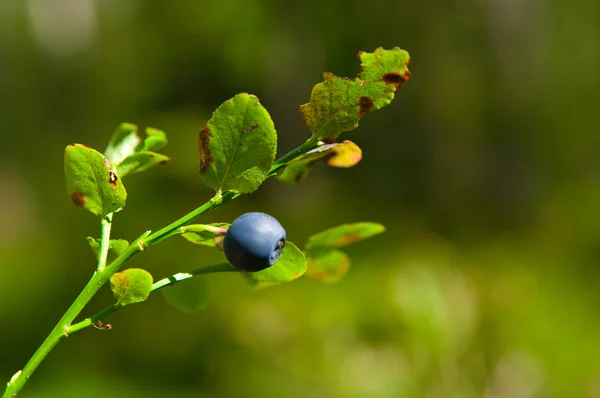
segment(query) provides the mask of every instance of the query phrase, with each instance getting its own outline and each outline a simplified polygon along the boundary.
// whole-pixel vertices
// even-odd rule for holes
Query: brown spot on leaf
[[[200,173],[205,174],[212,163],[213,162],[213,158],[210,151],[210,142],[211,132],[207,124],[199,133],[198,136],[198,152],[200,160]]]
[[[366,96],[362,96],[359,100],[359,107],[360,105],[359,115],[361,118],[373,108],[374,103],[372,99]]]
[[[79,207],[83,208],[85,205],[85,198],[83,193],[76,191],[70,195],[70,198],[73,203]]]
[[[302,181],[306,174],[305,172],[301,172],[297,174],[296,174],[294,178],[294,182],[295,184],[299,184]]]
[[[338,244],[342,246],[351,244],[361,240],[362,239],[362,235],[357,233],[351,233],[345,235],[339,239]]]
[[[333,138],[329,138],[325,137],[327,138],[321,138],[321,141],[327,144],[331,144],[335,143],[335,139]]]
[[[111,170],[109,170],[109,184],[110,184],[116,187],[118,179],[118,177],[116,173],[115,173]]]
[[[272,158],[268,157],[265,157],[258,162],[262,170],[269,170],[271,167],[273,163],[273,162]]]
[[[388,73],[383,76],[382,80],[387,83],[389,84],[393,84],[398,88],[405,82],[409,79],[410,75],[410,71],[408,69],[403,73],[405,74],[395,73]]]
[[[88,149],[93,149],[89,146],[84,144],[79,144],[82,146]]]
[[[324,282],[327,280],[328,276],[327,274],[323,272],[317,271],[318,272],[313,272],[309,274],[310,277],[314,279],[319,281]]]
[[[250,133],[259,128],[259,126],[257,125],[253,125],[248,127],[243,131],[246,133]]]
[[[171,158],[168,158],[163,160],[159,163],[162,165],[165,165],[169,163],[171,160]]]

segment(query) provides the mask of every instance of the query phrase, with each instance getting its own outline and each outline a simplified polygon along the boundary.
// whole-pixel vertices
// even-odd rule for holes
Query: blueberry
[[[249,272],[256,272],[267,268],[274,264],[279,258],[285,245],[286,237],[286,232],[278,221],[268,214],[257,212],[250,212],[242,215],[233,222],[227,232],[224,239],[224,252],[229,262],[235,267],[241,270]]]

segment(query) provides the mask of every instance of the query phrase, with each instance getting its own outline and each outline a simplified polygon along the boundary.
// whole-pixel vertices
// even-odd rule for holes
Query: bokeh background
[[[236,274],[211,276],[211,300],[205,311],[191,315],[173,310],[160,295],[110,316],[111,332],[88,329],[59,344],[20,394],[25,397],[243,397],[469,398],[600,397],[600,133],[597,122],[600,109],[600,4],[594,0],[569,2],[555,0],[307,1],[227,0],[219,1],[7,0],[0,1],[0,377],[6,380],[25,363],[93,272],[94,258],[84,238],[100,233],[96,217],[75,207],[67,198],[63,174],[63,148],[77,141],[101,150],[120,121],[165,129],[171,141],[164,152],[174,158],[169,165],[127,178],[128,206],[115,219],[112,236],[133,239],[145,230],[160,228],[204,202],[213,194],[199,182],[195,135],[220,103],[241,91],[256,94],[271,113],[279,134],[279,155],[302,143],[309,136],[298,111],[325,70],[351,78],[360,71],[356,52],[399,46],[410,52],[412,77],[390,106],[363,119],[358,129],[342,136],[361,145],[364,157],[357,167],[346,170],[318,167],[300,187],[269,180],[254,194],[245,196],[202,218],[202,222],[230,221],[245,211],[266,211],[280,219],[290,240],[302,245],[311,234],[347,221],[377,221],[388,226],[384,235],[348,248],[353,264],[347,279],[330,286],[304,279],[264,291],[253,291]],[[157,277],[222,260],[220,253],[174,238],[133,259],[127,266],[147,268]],[[83,313],[90,315],[113,301],[106,287]]]

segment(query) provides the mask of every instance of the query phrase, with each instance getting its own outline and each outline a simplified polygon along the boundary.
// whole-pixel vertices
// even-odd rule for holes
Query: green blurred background
[[[325,70],[351,78],[360,71],[356,52],[399,46],[410,52],[412,77],[389,107],[362,120],[359,128],[343,136],[363,147],[363,162],[349,170],[318,168],[300,187],[269,180],[258,192],[243,197],[202,218],[204,222],[230,221],[245,211],[267,211],[283,222],[290,240],[302,244],[310,234],[344,222],[373,220],[389,227],[385,234],[347,249],[354,263],[347,278],[331,287],[304,279],[264,291],[253,291],[236,275],[211,276],[211,300],[206,310],[190,316],[170,308],[160,295],[110,316],[111,332],[88,329],[60,343],[21,393],[25,397],[418,397],[511,398],[600,397],[600,139],[597,116],[600,109],[600,3],[594,0],[572,2],[553,0],[310,1],[226,0],[220,1],[2,0],[0,8],[0,377],[6,380],[25,363],[93,272],[94,258],[84,238],[100,234],[97,219],[68,201],[63,176],[63,148],[76,141],[103,151],[110,133],[123,121],[165,129],[171,142],[164,152],[174,158],[169,165],[127,179],[128,207],[116,216],[112,236],[133,239],[146,229],[156,230],[204,202],[213,194],[199,182],[195,135],[220,103],[241,91],[256,94],[271,113],[279,133],[279,155],[302,143],[308,135],[298,111]],[[221,254],[172,238],[126,265],[147,268],[157,277],[222,260]],[[83,313],[91,315],[113,301],[106,287]]]

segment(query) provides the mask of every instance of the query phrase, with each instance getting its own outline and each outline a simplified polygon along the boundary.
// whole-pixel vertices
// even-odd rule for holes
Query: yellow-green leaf
[[[300,107],[304,121],[311,131],[313,140],[321,140],[327,142],[333,142],[341,132],[352,130],[357,127],[360,119],[366,115],[387,105],[393,100],[395,91],[411,76],[407,66],[410,59],[407,52],[398,48],[387,50],[378,47],[373,53],[359,52],[362,71],[359,76],[353,80],[338,77],[330,73],[324,73],[324,82],[316,85],[312,91],[309,103],[305,104]]]
[[[147,270],[132,268],[114,274],[110,279],[111,290],[117,300],[117,304],[123,306],[145,301],[149,297],[153,282],[153,277]]]
[[[372,222],[359,222],[340,225],[329,229],[311,236],[306,245],[305,250],[310,257],[315,253],[331,250],[346,246],[371,237],[381,233],[385,231],[385,227],[380,224]]]
[[[307,257],[308,268],[306,274],[310,278],[325,283],[334,283],[342,279],[347,273],[351,262],[347,254],[339,250],[331,250],[315,257]]]
[[[343,168],[348,168],[357,164],[362,159],[362,151],[357,145],[347,140],[341,143],[327,144],[310,151],[296,158],[287,164],[286,168],[278,177],[281,181],[292,184],[297,184],[306,178],[317,161],[322,160],[329,166]]]

